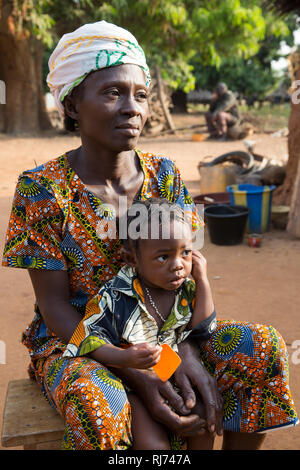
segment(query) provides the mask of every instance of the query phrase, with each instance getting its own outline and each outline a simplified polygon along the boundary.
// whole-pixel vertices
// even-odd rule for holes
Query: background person
[[[240,119],[236,97],[232,91],[228,90],[227,85],[221,82],[216,86],[209,110],[205,115],[208,131],[211,137],[220,138],[224,140],[226,139],[228,127],[232,126],[238,123]]]

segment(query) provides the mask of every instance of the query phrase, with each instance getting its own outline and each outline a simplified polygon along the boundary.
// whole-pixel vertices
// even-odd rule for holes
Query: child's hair
[[[183,223],[188,223],[183,209],[178,204],[170,202],[169,200],[162,198],[151,198],[144,200],[135,200],[124,216],[119,219],[119,238],[121,242],[126,249],[130,249],[132,246],[137,252],[140,239],[145,238],[145,230],[147,230],[147,237],[149,233],[149,228],[154,219],[158,224],[158,228],[162,227],[168,217],[168,222],[179,221]],[[135,222],[134,227],[138,236],[133,239],[131,235],[130,225]],[[124,237],[122,236],[121,223],[123,228],[126,227],[126,233]],[[145,207],[146,211],[143,210]]]

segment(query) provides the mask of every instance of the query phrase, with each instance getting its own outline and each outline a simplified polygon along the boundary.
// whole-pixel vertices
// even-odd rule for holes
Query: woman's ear
[[[79,115],[76,108],[76,102],[72,97],[68,95],[64,100],[64,104],[65,114],[74,120],[77,121],[79,120]]]
[[[128,249],[124,247],[122,247],[121,252],[121,256],[123,260],[125,263],[126,264],[134,268],[138,267],[137,266],[137,257],[135,252],[134,249]]]

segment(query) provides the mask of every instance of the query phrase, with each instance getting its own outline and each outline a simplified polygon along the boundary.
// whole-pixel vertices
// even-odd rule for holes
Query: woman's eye
[[[136,97],[137,99],[142,101],[147,100],[148,96],[146,92],[141,92],[137,94]]]
[[[119,92],[117,89],[111,89],[113,90],[108,90],[106,91],[106,95],[113,97],[118,97],[120,93]]]

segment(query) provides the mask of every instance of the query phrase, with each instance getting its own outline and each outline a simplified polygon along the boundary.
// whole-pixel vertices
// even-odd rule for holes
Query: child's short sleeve
[[[112,344],[115,346],[120,347],[120,341],[117,329],[117,324],[115,316],[110,307],[112,306],[114,302],[111,297],[110,291],[107,284],[100,289],[99,293],[88,302],[86,308],[85,315],[76,328],[63,355],[65,357],[84,356],[94,351],[100,347],[107,344]]]
[[[24,268],[54,270],[67,270],[67,265],[66,260],[61,250],[62,232],[64,218],[63,213],[54,196],[48,189],[27,174],[23,173],[19,178],[16,188],[6,236],[2,263],[3,266]]]

